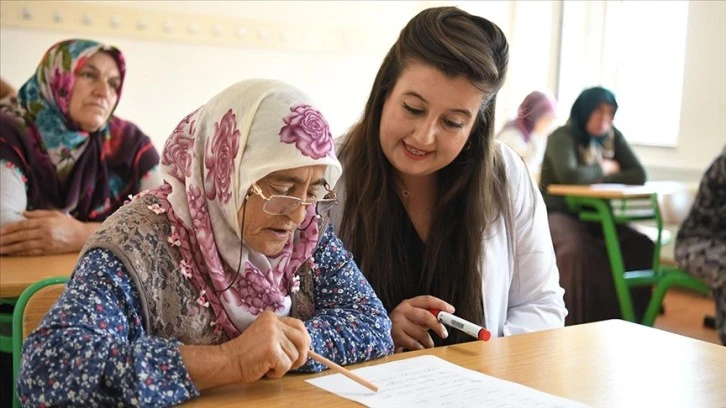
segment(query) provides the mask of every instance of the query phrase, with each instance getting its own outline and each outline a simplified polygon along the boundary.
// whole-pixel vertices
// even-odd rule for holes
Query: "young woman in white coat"
[[[344,167],[343,179],[337,186],[342,202],[333,218],[341,237],[385,306],[392,321],[392,336],[397,350],[418,349],[473,340],[461,332],[445,329],[429,311],[430,307],[447,311],[489,329],[495,337],[563,326],[566,311],[548,227],[546,208],[519,155],[494,139],[495,96],[504,81],[508,60],[508,46],[505,36],[495,24],[454,7],[424,9],[408,23],[385,58],[375,80],[362,119],[342,138],[338,154]]]

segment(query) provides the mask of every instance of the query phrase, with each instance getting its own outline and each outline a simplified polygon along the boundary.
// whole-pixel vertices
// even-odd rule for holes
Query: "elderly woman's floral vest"
[[[148,207],[159,203],[159,199],[150,195],[143,195],[136,198],[109,217],[89,239],[81,252],[81,256],[91,249],[98,248],[109,250],[121,260],[129,273],[140,295],[144,328],[149,335],[176,339],[185,344],[201,345],[222,343],[230,339],[223,330],[215,330],[212,324],[215,319],[212,310],[196,301],[200,295],[189,280],[184,277],[179,268],[182,259],[178,248],[171,245],[168,239],[171,234],[171,225],[166,215],[153,213]],[[314,313],[314,306],[311,262],[305,262],[296,273],[300,278],[300,291],[291,291],[292,303],[291,316],[308,320]]]

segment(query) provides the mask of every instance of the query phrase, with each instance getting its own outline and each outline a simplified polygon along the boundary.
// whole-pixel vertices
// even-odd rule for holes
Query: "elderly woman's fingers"
[[[311,339],[304,324],[301,320],[287,317],[281,318],[281,322],[285,325],[283,329],[286,337],[294,346],[297,354],[297,358],[294,362],[291,368],[296,369],[304,365],[308,359],[308,350],[310,350],[311,343]]]

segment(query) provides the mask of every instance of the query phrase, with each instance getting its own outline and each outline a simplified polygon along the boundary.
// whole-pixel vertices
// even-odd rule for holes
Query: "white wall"
[[[54,42],[71,37],[85,37],[116,45],[124,52],[128,65],[127,79],[117,114],[133,121],[151,136],[157,146],[161,147],[169,133],[180,119],[225,87],[241,79],[253,77],[270,77],[289,81],[311,95],[326,115],[336,136],[341,134],[359,118],[381,61],[407,21],[423,8],[441,5],[457,5],[470,12],[484,16],[500,26],[511,42],[509,76],[498,98],[497,127],[513,116],[522,98],[534,88],[552,92],[555,64],[552,64],[552,24],[553,2],[503,1],[481,2],[434,1],[338,2],[207,2],[195,1],[173,2],[115,2],[111,1],[69,2],[45,2],[42,9],[32,9],[32,21],[23,20],[19,13],[5,12],[2,17],[4,25],[0,27],[0,75],[18,88],[34,71],[44,51]],[[93,27],[112,14],[128,24],[129,20],[143,18],[150,26],[160,18],[174,18],[178,30],[180,23],[195,15],[200,22],[206,15],[222,21],[229,19],[255,20],[284,26],[295,24],[313,32],[322,26],[331,28],[340,35],[358,35],[357,46],[314,51],[291,47],[274,47],[271,42],[257,41],[250,45],[209,44],[213,37],[200,35],[187,41],[165,42],[163,33],[125,31],[123,35],[111,35],[114,31],[102,26]],[[81,24],[79,14],[87,12],[94,19],[91,27]],[[62,14],[65,20],[56,24],[50,17],[55,10]],[[98,10],[98,4],[115,11]]]
[[[18,88],[32,75],[46,49],[59,40],[75,37],[91,38],[117,46],[124,52],[127,63],[127,74],[122,97],[116,112],[119,116],[133,121],[151,136],[159,149],[175,125],[188,113],[231,84],[243,79],[261,77],[280,79],[294,84],[313,98],[329,120],[334,134],[339,135],[355,122],[361,113],[380,62],[406,21],[420,9],[417,2],[320,3],[316,2],[186,2],[88,2],[93,3],[111,3],[110,7],[132,7],[181,13],[235,16],[279,23],[294,22],[315,31],[321,21],[327,26],[346,26],[342,31],[376,26],[375,35],[367,35],[364,49],[338,50],[324,52],[274,47],[239,47],[194,44],[103,35],[98,35],[79,24],[63,30],[44,30],[0,27],[0,76]],[[52,3],[53,10],[70,9],[67,3]],[[98,28],[95,32],[109,32]]]
[[[128,58],[128,77],[117,113],[137,123],[161,147],[170,131],[182,117],[225,87],[239,80],[252,77],[271,77],[289,81],[310,94],[327,116],[335,135],[341,135],[360,115],[381,60],[406,22],[422,8],[445,4],[457,6],[490,19],[501,27],[510,41],[510,64],[508,78],[498,98],[497,128],[514,115],[522,98],[535,88],[554,93],[557,87],[560,1],[503,1],[487,1],[269,2],[129,1],[45,2],[43,13],[59,10],[71,15],[73,5],[117,10],[123,8],[140,16],[162,13],[182,20],[197,16],[214,21],[253,20],[279,27],[293,26],[311,31],[327,29],[342,36],[354,35],[358,42],[351,46],[315,50],[291,47],[278,47],[259,41],[244,46],[200,41],[164,41],[161,35],[116,35],[66,20],[61,24],[48,23],[28,28],[28,21],[18,23],[19,15],[5,12],[0,15],[0,76],[19,87],[31,75],[45,50],[55,41],[76,36],[90,37],[119,46]],[[726,1],[694,1],[690,4],[683,98],[678,146],[674,148],[635,147],[637,152],[648,167],[673,167],[698,175],[726,143],[721,119],[726,113],[726,28]],[[569,55],[560,75],[578,79],[570,90],[560,94],[560,122],[564,122],[577,92],[592,82],[591,67],[577,65],[578,55]],[[592,7],[578,11],[585,14],[578,32],[564,32],[563,42],[580,39],[587,44],[589,34],[601,24],[602,7],[592,2]],[[581,54],[597,51],[597,44],[591,41]],[[0,7],[6,8],[13,2],[3,1]],[[568,2],[569,9],[580,3]],[[23,4],[36,4],[40,2],[19,2]]]
[[[677,147],[673,148],[662,148],[642,146],[635,146],[636,151],[644,163],[651,167],[667,167],[702,172],[714,158],[726,145],[726,127],[723,122],[726,117],[726,23],[726,1],[691,1],[689,9],[680,128]]]
[[[634,149],[649,171],[649,177],[653,179],[667,178],[687,181],[699,178],[702,173],[712,160],[726,145],[726,134],[722,121],[726,113],[726,27],[726,1],[689,1],[683,89],[677,143],[675,147],[659,147],[634,145]],[[608,28],[605,24],[607,6],[613,4],[602,0],[583,2],[567,2],[564,16],[566,20],[563,31],[563,62],[559,74],[561,79],[559,93],[560,111],[561,117],[566,116],[570,107],[584,87],[613,84],[612,69],[608,69],[614,62],[615,49],[602,49],[604,31]],[[657,18],[657,2],[645,2],[653,5],[653,18]],[[642,121],[658,121],[658,117],[643,116]],[[620,99],[621,106],[627,106],[627,101]],[[642,29],[647,29],[647,22],[643,21]],[[657,105],[660,101],[653,99],[650,103]]]

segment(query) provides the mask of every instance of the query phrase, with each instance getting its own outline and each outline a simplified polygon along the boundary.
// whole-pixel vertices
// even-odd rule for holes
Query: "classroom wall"
[[[726,127],[723,122],[726,117],[726,22],[726,1],[691,1],[689,7],[684,78],[680,127],[677,146],[673,148],[662,148],[646,146],[636,146],[635,150],[654,175],[667,174],[675,178],[681,177],[680,173],[699,176],[713,159],[726,147]]]
[[[726,146],[726,134],[721,123],[726,111],[726,55],[726,5],[725,1],[689,1],[684,72],[680,118],[676,147],[661,147],[634,145],[634,149],[648,170],[649,179],[656,180],[669,179],[685,181],[698,180],[710,161]],[[583,88],[605,83],[613,78],[605,78],[607,65],[613,65],[612,57],[614,50],[603,50],[603,34],[608,2],[603,0],[593,0],[585,2],[566,2],[565,13],[566,23],[562,39],[563,61],[560,72],[559,97],[561,116],[566,116],[572,104]],[[657,12],[658,2],[651,2],[655,16]],[[626,106],[627,102],[620,99],[621,106]],[[657,105],[659,101],[654,99],[650,102]],[[658,117],[644,119],[658,121]],[[648,29],[645,21],[642,29]]]
[[[423,8],[441,5],[457,5],[470,12],[487,17],[501,27],[510,41],[510,65],[507,80],[497,100],[497,129],[514,115],[521,99],[533,89],[554,93],[558,85],[559,28],[562,6],[560,1],[521,1],[445,1],[287,2],[249,1],[242,2],[160,1],[133,2],[129,1],[1,2],[0,8],[8,10],[9,5],[42,5],[28,21],[19,13],[0,12],[0,75],[18,88],[31,75],[45,50],[56,41],[75,36],[90,37],[119,46],[128,58],[128,76],[117,114],[138,123],[160,149],[171,130],[181,118],[227,86],[239,80],[252,77],[270,77],[289,81],[302,89],[314,99],[329,119],[334,135],[340,135],[359,118],[381,60],[407,21]],[[726,27],[719,23],[726,19],[726,1],[693,1],[690,5],[681,126],[677,148],[635,146],[636,150],[655,178],[671,177],[696,178],[726,142],[726,134],[718,122],[726,110]],[[144,30],[110,30],[96,19],[88,26],[78,16],[79,10],[90,10],[92,16],[114,13],[126,21],[142,16],[147,26]],[[216,21],[233,24],[242,23],[260,30],[250,30],[243,41],[225,40],[212,34],[202,24]],[[174,34],[163,33],[159,27],[167,17],[174,20]],[[564,122],[572,101],[563,94],[560,122]],[[179,34],[194,20],[200,25],[197,35]],[[594,15],[583,19],[583,30],[591,29],[598,17]],[[54,10],[65,16],[62,22],[54,22],[50,16]],[[317,35],[317,45],[310,46],[302,39]]]
[[[159,149],[180,119],[226,87],[242,79],[260,77],[275,78],[290,82],[310,95],[325,113],[335,134],[342,133],[360,114],[379,64],[396,33],[418,8],[417,2],[395,2],[385,5],[380,2],[354,3],[285,2],[281,5],[269,2],[185,2],[89,2],[83,5],[96,20],[91,28],[70,19],[78,2],[52,2],[43,10],[34,11],[34,18],[39,19],[55,11],[65,14],[64,22],[45,24],[42,29],[9,28],[4,25],[0,28],[0,74],[11,83],[19,87],[33,72],[46,49],[57,40],[74,37],[92,38],[117,46],[124,52],[127,63],[127,77],[117,114],[133,121],[151,136]],[[186,40],[168,41],[147,31],[145,35],[113,35],[115,31],[108,28],[108,20],[101,18],[105,11],[97,9],[99,4],[108,9],[124,23],[137,20],[136,15],[145,16],[149,20],[161,12],[173,19],[179,31],[186,22],[194,21],[200,25],[210,19],[232,18],[249,27],[249,21],[261,21],[269,37],[280,36],[279,27],[295,24],[300,28],[299,35],[318,34],[328,29],[344,34],[358,34],[375,23],[377,27],[374,34],[364,36],[364,43],[346,47],[321,47],[317,50],[298,46],[279,46],[274,39],[253,42],[247,45],[215,44],[209,32],[199,34]],[[260,37],[263,33],[249,32],[248,37]],[[10,17],[2,14],[3,22]]]
[[[270,77],[289,81],[311,95],[329,119],[334,135],[339,136],[359,118],[381,61],[407,21],[424,8],[441,5],[459,5],[467,11],[487,17],[501,27],[511,42],[509,77],[498,97],[497,112],[499,126],[514,114],[522,98],[533,89],[552,92],[556,65],[551,64],[552,34],[554,30],[551,17],[555,2],[499,1],[477,2],[432,1],[340,2],[157,2],[123,2],[101,1],[75,2],[3,2],[0,6],[8,9],[8,3],[24,4],[0,15],[3,23],[0,27],[0,75],[18,87],[31,75],[45,50],[55,41],[76,36],[93,38],[118,46],[125,54],[128,65],[128,74],[117,114],[132,120],[151,136],[157,147],[161,147],[170,131],[182,117],[228,85],[247,77]],[[254,21],[267,32],[268,40],[262,41],[257,33],[250,29],[245,42],[223,41],[204,30],[205,22],[218,21],[251,25]],[[322,39],[353,38],[350,44],[314,48],[281,43],[278,37],[288,29],[301,36],[323,33]],[[173,22],[174,33],[184,30],[194,20],[199,32],[194,36],[162,32],[160,27],[167,19]],[[117,18],[122,23],[120,28],[108,29],[109,17]],[[137,30],[132,23],[141,19],[147,24],[144,30]],[[21,11],[23,7],[31,11],[32,19],[25,19]],[[58,23],[52,17],[55,12],[62,14],[64,20]],[[87,13],[92,24],[84,24],[81,17]],[[544,35],[529,36],[533,28]]]

